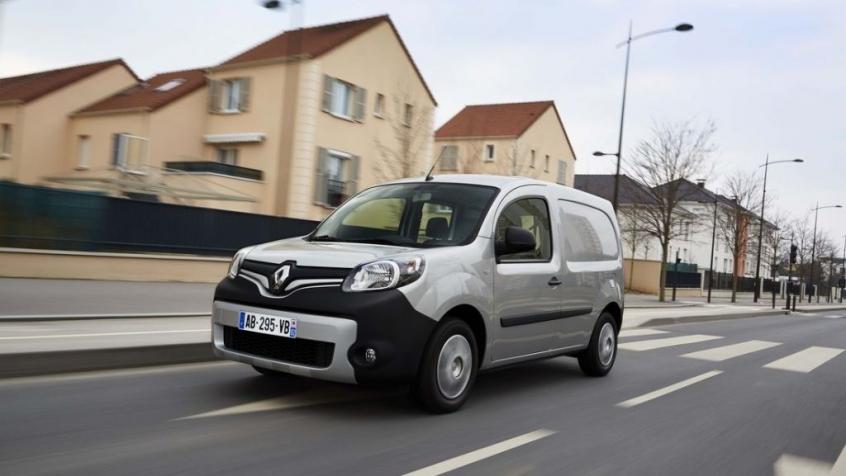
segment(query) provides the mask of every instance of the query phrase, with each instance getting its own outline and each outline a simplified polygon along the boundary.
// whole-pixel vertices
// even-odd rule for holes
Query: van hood
[[[279,264],[286,261],[294,261],[299,266],[313,267],[352,268],[360,264],[387,256],[396,255],[407,252],[420,251],[416,248],[362,243],[306,241],[301,237],[296,237],[255,246],[246,256],[248,260]]]

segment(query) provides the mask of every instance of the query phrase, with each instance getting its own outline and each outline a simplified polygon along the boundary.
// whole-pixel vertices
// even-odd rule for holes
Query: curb
[[[657,318],[651,319],[642,323],[637,327],[658,326],[688,323],[704,322],[713,321],[762,317],[781,315],[790,315],[790,311],[776,309],[770,311],[730,314],[718,315],[714,314],[693,316]]]
[[[0,379],[88,371],[117,369],[150,366],[192,363],[216,360],[211,343],[198,343],[118,348],[70,350],[61,351],[8,354],[0,354]]]
[[[78,314],[56,315],[47,314],[37,315],[16,315],[4,316],[0,315],[0,323],[5,322],[26,322],[49,321],[78,320],[122,319],[162,318],[197,317],[211,317],[211,312],[205,311],[203,312],[165,312],[155,313],[93,314]]]

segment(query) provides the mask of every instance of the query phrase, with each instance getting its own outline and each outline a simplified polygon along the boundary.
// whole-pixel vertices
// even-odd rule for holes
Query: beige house
[[[483,173],[524,176],[572,186],[576,157],[566,131],[553,101],[479,105],[467,106],[438,129],[435,134],[435,142],[439,159],[438,166],[441,171],[465,173]]]
[[[290,31],[269,40],[209,70],[208,116],[203,136],[204,159],[259,171],[262,177],[249,190],[258,199],[250,211],[298,218],[319,219],[357,190],[381,181],[422,173],[429,161],[432,145],[432,119],[436,102],[389,17],[382,16],[366,19]]]
[[[44,176],[64,173],[65,146],[68,116],[78,109],[136,83],[138,79],[131,69],[120,59],[107,61],[0,79],[0,180],[10,180],[28,184],[39,183]]]
[[[106,190],[118,195],[149,196],[164,201],[196,205],[248,210],[254,201],[249,193],[256,177],[223,163],[203,163],[204,148],[202,140],[208,116],[206,108],[208,94],[205,68],[159,74],[71,114],[64,166],[65,175],[46,177],[48,181],[66,186]],[[233,190],[225,186],[239,178],[244,178],[244,184]]]

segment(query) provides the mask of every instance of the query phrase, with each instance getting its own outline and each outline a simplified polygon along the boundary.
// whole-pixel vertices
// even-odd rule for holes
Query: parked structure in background
[[[483,173],[524,176],[572,186],[576,157],[561,118],[553,101],[476,105],[467,106],[438,129],[435,133],[436,152],[440,157],[439,170],[444,172]]]
[[[436,102],[389,16],[381,16],[284,32],[212,68],[160,74],[142,83],[120,60],[98,65],[99,76],[85,69],[90,79],[82,90],[70,89],[68,80],[50,82],[49,91],[64,87],[68,93],[39,107],[39,113],[50,117],[33,120],[24,139],[16,140],[20,125],[8,118],[38,116],[0,107],[0,124],[8,124],[11,161],[0,159],[0,177],[28,183],[53,183],[64,187],[91,188],[129,197],[307,219],[320,219],[355,191],[383,180],[424,173],[432,161],[432,121]],[[49,146],[22,147],[26,168],[17,173],[13,157],[29,137]],[[19,99],[13,95],[17,78],[7,78],[0,87],[0,99]],[[54,72],[31,75],[38,78]],[[47,130],[38,123],[51,124]]]
[[[39,182],[46,176],[65,173],[67,169],[65,159],[68,116],[75,111],[96,101],[135,84],[140,80],[121,58],[107,61],[69,67],[19,76],[0,79],[0,179],[32,184]]]
[[[708,271],[713,231],[714,206],[718,206],[718,218],[713,268],[716,273],[735,274],[742,277],[754,277],[755,270],[757,226],[752,226],[757,220],[757,214],[744,208],[738,211],[737,205],[733,200],[707,189],[703,180],[696,184],[684,179],[679,186],[681,196],[686,197],[679,205],[674,225],[677,229],[676,238],[671,241],[668,255],[671,261],[678,256],[687,269],[694,265],[698,272]],[[642,208],[651,206],[651,194],[648,188],[626,175],[622,175],[620,184],[618,218],[620,223],[625,258],[654,261],[661,261],[661,249],[655,237],[649,235],[638,223],[643,217]],[[613,192],[614,175],[576,175],[574,187],[610,200]],[[739,216],[739,260],[734,259],[733,244],[725,238],[725,230],[721,230],[721,222],[725,223],[728,216]],[[765,239],[763,244],[761,276],[770,277],[773,249],[771,241]],[[771,223],[765,222],[764,235],[770,234],[775,230]],[[724,224],[726,230],[732,227]]]

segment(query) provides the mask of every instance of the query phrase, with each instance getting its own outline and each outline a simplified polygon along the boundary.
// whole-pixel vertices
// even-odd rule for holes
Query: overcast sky
[[[590,153],[597,149],[613,150],[616,145],[624,55],[614,44],[624,39],[629,19],[633,20],[635,33],[689,22],[695,25],[694,32],[663,34],[637,41],[633,47],[624,151],[647,134],[652,121],[714,120],[718,128],[709,188],[720,189],[720,178],[739,170],[755,170],[769,152],[773,160],[803,157],[807,163],[772,166],[768,189],[777,199],[775,206],[797,217],[808,215],[815,204],[846,203],[846,15],[844,0],[528,1],[304,0],[303,25],[308,26],[389,13],[438,101],[437,126],[468,104],[555,99],[577,154],[577,173],[604,173],[613,171],[612,158],[593,158]],[[122,56],[142,78],[163,71],[215,64],[290,27],[290,13],[263,10],[255,0],[6,0],[0,22],[0,75],[5,76]],[[821,211],[820,224],[841,247],[846,233],[846,209]]]

